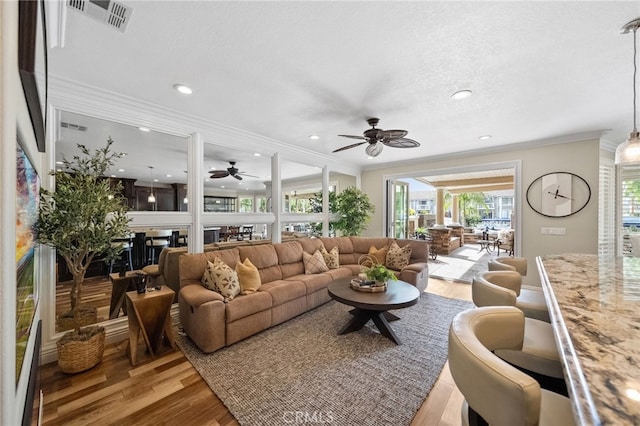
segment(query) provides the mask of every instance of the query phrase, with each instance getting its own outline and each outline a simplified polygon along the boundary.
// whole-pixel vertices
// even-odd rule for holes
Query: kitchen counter
[[[582,254],[544,255],[536,259],[558,346],[560,350],[576,423],[582,425],[640,425],[640,258],[632,257],[613,258]]]

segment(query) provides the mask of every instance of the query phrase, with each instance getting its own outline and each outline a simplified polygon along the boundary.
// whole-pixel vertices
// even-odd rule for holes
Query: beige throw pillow
[[[248,294],[255,293],[260,288],[261,284],[261,280],[259,272],[257,268],[252,263],[249,258],[245,258],[245,260],[241,263],[236,263],[236,271],[238,275],[239,282],[241,290],[241,294]]]
[[[316,250],[313,255],[303,251],[303,259],[305,270],[305,274],[313,274],[325,272],[329,270],[325,262],[324,258],[322,254],[319,250]]]
[[[333,247],[328,253],[324,246],[321,246],[320,251],[325,261],[325,263],[329,269],[339,269],[339,250],[337,246]]]
[[[375,246],[371,246],[368,253],[371,256],[375,259],[377,264],[385,265],[386,261],[387,254],[388,248],[386,246],[378,250]],[[364,265],[367,266],[372,266],[370,265]]]
[[[409,245],[400,248],[396,242],[394,241],[389,247],[388,253],[387,253],[385,266],[390,269],[396,270],[400,270],[408,265],[409,263],[412,250]]]
[[[240,293],[240,288],[237,273],[227,265],[223,261],[216,257],[213,263],[208,261],[201,281],[206,288],[217,292],[223,296],[226,303],[231,300]]]

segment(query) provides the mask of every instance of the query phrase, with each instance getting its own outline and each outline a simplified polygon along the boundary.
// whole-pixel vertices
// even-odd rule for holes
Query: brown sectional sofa
[[[180,287],[178,300],[181,323],[186,333],[203,352],[211,352],[239,341],[275,325],[279,324],[329,301],[329,296],[326,288],[329,283],[338,278],[356,275],[362,270],[357,261],[373,246],[379,249],[388,245],[393,239],[385,238],[339,237],[335,238],[305,238],[275,244],[243,245],[228,249],[194,254],[183,254],[178,258],[179,266]],[[208,261],[212,261],[217,256],[232,268],[247,257],[258,268],[262,285],[256,293],[238,296],[226,303],[221,295],[204,287],[201,282]],[[426,289],[428,282],[428,243],[420,240],[407,240],[397,239],[398,246],[412,245],[412,252],[409,265],[396,273],[399,279],[414,284],[421,292]],[[303,251],[312,254],[323,245],[328,252],[337,245],[339,250],[340,268],[317,274],[305,274]]]

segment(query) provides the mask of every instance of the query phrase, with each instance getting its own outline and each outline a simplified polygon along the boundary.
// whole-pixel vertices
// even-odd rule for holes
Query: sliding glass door
[[[408,183],[394,180],[389,180],[387,186],[387,198],[388,202],[387,211],[387,236],[395,238],[408,238],[408,224],[409,202],[409,188]]]

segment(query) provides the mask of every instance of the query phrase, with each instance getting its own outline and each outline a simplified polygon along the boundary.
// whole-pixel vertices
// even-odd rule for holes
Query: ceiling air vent
[[[71,8],[79,12],[89,16],[119,31],[124,32],[132,14],[133,9],[121,3],[111,0],[68,0],[67,5]]]
[[[60,127],[78,131],[85,132],[87,131],[87,127],[81,125],[63,122],[61,122],[60,125]]]

